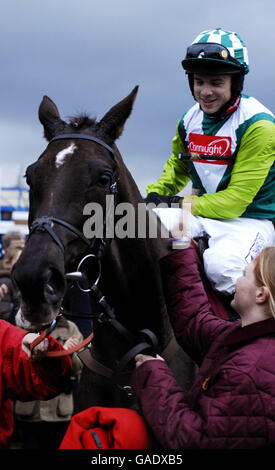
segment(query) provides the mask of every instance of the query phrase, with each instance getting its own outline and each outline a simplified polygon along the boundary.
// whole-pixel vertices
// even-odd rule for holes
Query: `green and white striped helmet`
[[[187,72],[192,73],[207,67],[222,70],[218,73],[232,73],[241,72],[244,74],[248,73],[249,67],[248,53],[245,44],[237,33],[217,28],[218,29],[204,31],[198,35],[192,43],[187,49],[186,57],[182,62],[182,66]]]

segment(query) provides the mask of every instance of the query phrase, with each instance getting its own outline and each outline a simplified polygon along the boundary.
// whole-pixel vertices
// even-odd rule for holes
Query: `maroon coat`
[[[148,361],[142,364],[133,374],[132,384],[136,393],[140,399],[145,418],[163,447],[174,449],[207,449],[258,448],[275,443],[275,322],[274,318],[252,324],[242,328],[239,321],[232,323],[214,316],[203,287],[200,276],[194,247],[184,250],[176,250],[162,261],[163,276],[169,313],[178,342],[200,366],[196,380],[187,395],[179,387],[165,362],[157,360]]]

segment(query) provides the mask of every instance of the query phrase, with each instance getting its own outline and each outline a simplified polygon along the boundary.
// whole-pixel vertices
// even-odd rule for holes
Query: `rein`
[[[122,371],[133,358],[137,354],[146,350],[152,354],[157,347],[158,342],[154,333],[148,329],[142,329],[136,337],[118,321],[115,315],[114,310],[109,304],[98,286],[101,275],[101,261],[93,254],[87,254],[80,262],[76,272],[67,273],[66,277],[77,280],[79,288],[85,292],[91,292],[94,294],[101,311],[97,313],[88,316],[102,324],[110,325],[131,345],[131,349],[118,361],[114,375],[121,373]],[[82,289],[79,283],[83,275],[80,269],[82,263],[90,257],[97,259],[99,272],[96,281],[87,289]],[[77,345],[67,350],[57,351],[47,351],[45,357],[59,357],[69,355],[82,349],[86,346],[90,344],[93,337],[93,332],[87,338]],[[55,327],[58,321],[58,317],[62,316],[61,312],[47,329],[42,331],[38,337],[31,343],[30,350],[32,351],[34,347],[46,338]],[[88,367],[93,371],[93,362],[94,364],[98,373],[99,363],[91,356]],[[87,355],[82,356],[80,351],[79,356],[86,366],[87,359]],[[89,350],[91,353],[91,344]],[[102,368],[106,367],[102,365]]]
[[[55,358],[58,357],[62,357],[73,354],[88,345],[91,341],[93,337],[93,333],[92,332],[89,336],[77,345],[73,347],[56,351],[47,351],[45,355],[47,357]],[[48,335],[48,330],[43,330],[39,336],[31,343],[30,347],[30,351],[32,352],[34,347],[45,339]]]

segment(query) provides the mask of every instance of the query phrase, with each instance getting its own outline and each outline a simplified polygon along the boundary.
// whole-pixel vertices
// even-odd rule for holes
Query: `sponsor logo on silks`
[[[245,258],[245,260],[248,264],[252,262],[258,255],[262,250],[264,246],[265,242],[265,241],[262,235],[258,232],[250,248],[248,253]]]
[[[233,163],[231,152],[231,137],[223,136],[215,136],[200,134],[190,133],[189,138],[188,150],[191,157],[191,160],[203,163],[223,164],[229,165]]]

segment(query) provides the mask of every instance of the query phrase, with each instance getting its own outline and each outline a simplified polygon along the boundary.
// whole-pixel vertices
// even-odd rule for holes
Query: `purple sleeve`
[[[194,360],[200,364],[203,357],[216,337],[227,328],[232,324],[215,315],[220,313],[220,311],[214,313],[213,306],[213,299],[214,293],[209,291],[209,287],[203,279],[204,274],[201,269],[195,247],[192,244],[188,249],[182,250],[175,250],[161,261],[161,268],[165,297],[169,316],[178,342],[181,346]]]
[[[164,448],[169,449],[215,449],[257,447],[264,445],[266,441],[265,412],[261,397],[256,388],[253,380],[246,374],[238,370],[219,374],[208,393],[201,390],[200,398],[196,407],[190,405],[187,396],[178,385],[171,371],[163,360],[151,360],[144,363],[134,371],[132,378],[132,386],[140,401],[144,416],[153,433]]]

